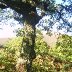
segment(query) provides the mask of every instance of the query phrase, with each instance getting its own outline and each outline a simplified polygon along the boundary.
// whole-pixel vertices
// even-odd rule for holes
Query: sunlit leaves
[[[72,37],[71,37],[67,35],[63,35],[59,37],[57,44],[57,49],[60,48],[59,50],[61,50],[58,52],[62,53],[62,55],[66,57],[67,61],[69,57],[70,61],[72,61],[70,58],[72,54]]]
[[[44,41],[42,37],[43,36],[38,35],[36,39],[36,44],[35,49],[38,55],[39,54],[43,54],[41,55],[48,53],[48,47],[46,43]]]

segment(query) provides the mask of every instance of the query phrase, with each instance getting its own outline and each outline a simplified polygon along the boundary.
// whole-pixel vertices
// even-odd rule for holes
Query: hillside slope
[[[53,34],[52,36],[46,35],[48,34],[43,34],[44,39],[43,37],[44,41],[48,44],[48,46],[52,47],[56,44],[58,36],[58,34]]]
[[[0,38],[0,48],[2,48],[5,43],[9,40],[11,39],[9,38]]]

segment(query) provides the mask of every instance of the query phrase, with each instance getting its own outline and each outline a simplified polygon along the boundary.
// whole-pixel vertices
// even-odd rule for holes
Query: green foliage
[[[17,38],[19,36],[23,37],[22,36],[26,33],[24,33],[24,29],[23,28],[21,29],[16,30],[17,35],[16,33]]]
[[[62,70],[65,71],[69,71],[70,70],[72,66],[71,61],[72,63],[72,36],[65,35],[61,35],[61,37],[60,35],[56,44],[56,47],[51,49],[50,49],[48,53],[50,53],[48,54],[52,56],[56,59],[53,61],[58,62],[63,63],[62,67],[63,65]]]
[[[36,54],[38,55],[39,54],[43,54],[41,55],[48,53],[48,47],[46,43],[44,42],[43,37],[42,35],[38,35],[36,38],[36,47],[35,45]]]
[[[50,36],[52,36],[52,35],[51,31],[47,31],[47,33],[46,34]]]
[[[14,38],[9,41],[5,44],[5,51],[7,51],[9,53],[15,54],[16,56],[20,55],[17,53],[20,51],[22,42],[22,37],[18,37]]]
[[[5,66],[4,71],[5,69],[5,72],[7,71],[8,72],[8,71],[11,72],[15,71],[16,72],[15,69],[16,62],[20,54],[20,50],[21,46],[22,37],[19,37],[12,39],[7,42],[4,47],[4,48],[0,54],[0,64],[3,66]]]
[[[6,71],[12,72],[12,70],[15,70],[16,60],[17,62],[18,57],[20,57],[20,53],[22,48],[22,40],[23,38],[19,36],[10,40],[4,45],[4,49],[2,51],[0,55],[0,64],[4,65],[5,67],[5,71],[8,70]],[[36,41],[35,50],[37,54],[37,56],[40,55],[42,55],[48,52],[47,49],[48,51],[47,45],[43,40],[42,35],[38,34],[36,38]],[[30,43],[26,46],[25,44],[24,47],[25,56],[26,58],[28,53],[29,55],[31,45],[31,41],[28,42]],[[28,39],[26,38],[24,38],[24,42],[28,41]],[[39,31],[39,33],[40,33],[40,32]]]
[[[62,35],[59,37],[55,48],[49,48],[43,40],[43,37],[40,35],[41,36],[37,35],[39,36],[35,39],[37,39],[36,42],[36,48],[35,46],[36,50],[35,48],[37,56],[35,60],[34,58],[33,64],[33,68],[34,72],[49,72],[47,71],[52,72],[59,72],[57,71],[62,72],[70,72],[70,71],[72,67],[72,53],[71,55],[72,49],[72,43],[71,45],[72,41],[72,37],[67,35]]]
[[[50,71],[53,72],[54,70],[53,64],[51,60],[50,62],[50,59],[48,55],[49,49],[48,45],[44,42],[43,37],[41,34],[38,34],[36,38],[36,44],[35,48],[36,54],[37,55],[35,59],[33,61],[33,66],[32,64],[33,70],[33,72],[46,72]]]
[[[36,58],[33,60],[32,69],[33,72],[56,72],[60,71],[61,72],[65,72],[70,70],[72,66],[72,44],[71,45],[72,41],[72,37],[67,35],[62,35],[59,37],[55,48],[49,48],[45,42],[44,42],[42,34],[38,31],[36,38],[35,48],[36,54]],[[19,36],[17,37],[13,39],[12,39],[5,44],[5,48],[2,50],[0,50],[1,51],[0,54],[0,63],[2,66],[6,66],[5,67],[4,71],[7,72],[5,71],[9,72],[7,71],[12,72],[16,72],[15,67],[18,57],[20,57],[20,53],[22,46],[21,47],[22,43],[22,40],[23,38]],[[28,47],[28,46],[24,45],[24,51],[26,51],[25,55],[26,53],[28,54],[30,50],[29,51],[30,45],[31,47],[31,41],[28,42],[30,42],[29,45],[29,49]],[[24,38],[24,41],[28,41],[28,39],[26,38]]]
[[[60,48],[59,50],[61,51],[59,51],[64,57],[65,55],[65,60],[69,60],[67,61],[72,62],[72,37],[67,35],[63,35],[59,37],[57,44],[57,49]]]

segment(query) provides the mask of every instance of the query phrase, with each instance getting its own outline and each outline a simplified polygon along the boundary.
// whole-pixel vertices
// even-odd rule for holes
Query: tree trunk
[[[35,50],[34,51],[35,43],[36,31],[35,25],[33,26],[29,24],[28,25],[26,21],[24,27],[24,35],[25,33],[24,37],[27,38],[25,42],[23,38],[23,43],[26,42],[26,49],[22,49],[26,51],[23,52],[26,53],[27,65],[26,63],[27,72],[31,72],[32,70],[32,63],[33,59],[37,58],[36,57]],[[24,47],[23,46],[23,48],[24,48]]]
[[[35,45],[35,40],[36,34],[36,30],[35,25],[33,28],[32,26],[33,32],[31,36],[32,43],[31,48],[31,50],[29,56],[29,63],[27,65],[27,72],[31,72],[32,70],[32,63],[33,59],[37,58],[36,57],[36,54],[34,49]]]

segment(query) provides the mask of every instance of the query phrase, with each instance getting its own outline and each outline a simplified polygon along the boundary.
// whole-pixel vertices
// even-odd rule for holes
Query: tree
[[[2,9],[10,7],[12,9],[16,11],[15,13],[14,11],[14,16],[15,14],[14,18],[18,20],[22,19],[20,17],[21,15],[19,14],[22,14],[24,19],[26,23],[26,24],[30,24],[33,30],[31,36],[32,44],[31,53],[33,53],[35,54],[34,48],[35,44],[35,38],[36,34],[35,36],[36,29],[35,26],[44,15],[47,14],[51,16],[50,19],[55,20],[55,21],[51,22],[53,21],[49,20],[50,27],[49,25],[50,29],[56,21],[57,22],[58,21],[59,23],[61,19],[63,22],[62,24],[68,24],[69,28],[70,26],[70,25],[68,21],[66,21],[68,20],[64,18],[63,13],[64,15],[63,11],[65,10],[66,12],[64,13],[68,12],[67,13],[71,14],[72,11],[71,10],[72,4],[68,5],[63,5],[61,4],[60,6],[60,4],[56,6],[54,0],[0,0],[0,8]],[[38,15],[36,9],[37,8],[41,9],[41,16]],[[35,57],[35,55],[33,58],[33,54],[31,54],[30,58],[32,58],[32,60],[30,62],[31,66],[32,64],[31,65],[32,61]],[[59,29],[63,26],[59,26],[58,29]],[[45,30],[50,30],[48,28]],[[69,1],[71,4],[71,0]],[[66,1],[64,0],[63,0],[64,2]],[[16,14],[19,13],[18,15]],[[68,30],[68,27],[67,28]]]
[[[29,58],[31,58],[29,59],[30,62],[29,62],[29,64],[27,65],[27,71],[29,72],[29,71],[31,71],[31,65],[32,65],[32,62],[35,57],[34,45],[35,46],[35,37],[36,35],[35,35],[35,31],[36,31],[35,25],[39,22],[40,19],[41,19],[41,16],[38,16],[38,14],[37,15],[36,8],[37,6],[40,7],[41,9],[43,9],[43,10],[47,10],[47,4],[48,6],[51,7],[51,8],[48,9],[51,9],[50,11],[52,12],[51,10],[53,9],[51,9],[55,5],[53,3],[54,1],[52,1],[50,2],[50,1],[41,1],[39,0],[38,2],[37,0],[26,0],[26,1],[22,1],[22,0],[2,0],[0,1],[0,8],[4,9],[3,8],[7,8],[7,7],[10,7],[11,9],[15,10],[17,13],[22,14],[25,21],[27,24],[30,24],[33,30],[31,35],[31,40],[32,40],[31,52],[30,52]],[[44,13],[42,13],[42,17],[44,15]],[[24,38],[23,41],[24,41]],[[16,17],[15,17],[17,19]],[[52,4],[52,5],[51,4]],[[52,7],[51,7],[52,6]]]

